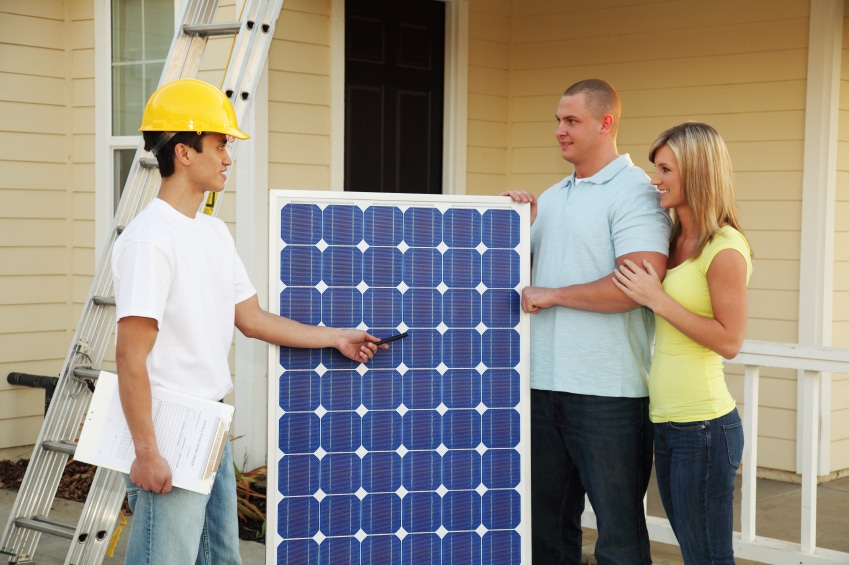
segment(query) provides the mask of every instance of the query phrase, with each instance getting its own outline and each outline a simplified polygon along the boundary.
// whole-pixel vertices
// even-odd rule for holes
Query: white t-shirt
[[[139,214],[116,240],[112,256],[117,320],[133,315],[157,320],[159,332],[147,362],[151,383],[214,400],[222,399],[232,388],[228,357],[234,331],[235,305],[253,296],[256,292],[238,255],[231,235],[222,220],[199,213],[194,219],[187,217],[157,197]]]

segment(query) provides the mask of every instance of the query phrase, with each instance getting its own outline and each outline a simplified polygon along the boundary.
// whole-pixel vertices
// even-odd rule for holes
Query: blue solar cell
[[[520,283],[520,258],[517,252],[511,249],[507,250],[496,249],[485,251],[482,257],[482,279],[484,284],[489,288],[514,288]]]
[[[363,322],[373,331],[378,328],[384,328],[395,329],[402,320],[402,293],[396,289],[376,288],[369,288],[363,295]]]
[[[442,506],[443,522],[446,528],[451,531],[462,530],[474,530],[481,522],[481,497],[475,490],[464,490],[460,491],[448,491],[442,500]]]
[[[435,288],[442,282],[443,274],[443,256],[436,248],[410,248],[403,254],[402,267],[402,276],[406,285],[411,288]]]
[[[311,371],[288,371],[279,377],[279,407],[285,411],[301,411],[314,410],[318,407],[320,400],[320,380],[311,378],[315,374]]]
[[[391,565],[401,563],[401,540],[394,536],[382,535],[371,535],[363,540],[361,547],[361,563],[368,564],[384,564]]]
[[[361,376],[355,370],[334,370],[326,373],[321,380],[321,405],[328,410],[355,410],[361,403]]]
[[[280,292],[280,311],[282,315],[306,324],[315,325],[321,321],[321,295],[315,288],[305,288],[289,287]]]
[[[481,380],[480,375],[475,369],[453,369],[445,372],[443,376],[443,383],[442,402],[449,408],[476,408],[481,402]]]
[[[277,563],[282,564],[295,563],[307,565],[313,565],[318,563],[319,553],[319,545],[314,541],[310,539],[290,539],[284,541],[278,546],[277,557]]]
[[[441,539],[436,534],[413,534],[405,537],[402,542],[402,563],[421,565],[440,565],[442,561]]]
[[[412,247],[435,247],[443,241],[442,228],[443,220],[442,213],[435,208],[425,208],[411,207],[404,212],[403,238],[406,244]]]
[[[446,535],[442,542],[443,554],[443,563],[455,564],[479,563],[481,558],[481,538],[476,532],[454,532]]]
[[[498,289],[493,290],[491,289],[485,291],[482,297],[483,324],[489,328],[514,328],[519,323],[521,307],[521,297],[518,292],[514,290]]]
[[[362,378],[362,403],[368,410],[394,409],[400,404],[402,397],[402,378],[395,370],[370,370]]]
[[[321,420],[321,443],[326,452],[353,452],[361,446],[361,434],[362,420],[356,412],[327,412]]]
[[[386,246],[391,246],[395,247],[401,243],[403,235],[403,213],[397,207],[391,206],[369,206],[364,213],[364,239],[369,245]]]
[[[464,248],[474,248],[480,244],[482,240],[482,234],[481,230],[482,222],[482,215],[478,210],[469,208],[452,208],[447,210],[443,217],[443,238],[445,243],[451,247]]]
[[[319,417],[312,413],[293,413],[295,412],[282,415],[279,421],[279,430],[280,436],[288,438],[286,445],[286,453],[313,453],[319,446],[320,439],[318,431],[319,427]]]
[[[321,254],[319,250],[312,246],[289,245],[280,251],[280,281],[287,286],[312,287],[321,281]]]
[[[519,413],[511,409],[492,409],[485,412],[482,418],[483,422],[483,443],[489,448],[499,448],[516,447],[519,443],[520,439],[520,426]]]
[[[399,528],[401,524],[401,499],[393,493],[391,494],[376,494],[368,495],[363,499],[362,506],[362,521],[363,529],[366,534],[394,534]]]
[[[409,328],[434,328],[442,322],[443,302],[443,296],[439,291],[432,289],[421,289],[413,288],[406,291],[403,297],[403,321]]]
[[[281,479],[279,490],[284,496],[306,496],[315,493],[320,483],[319,476],[320,468],[319,461],[314,455],[299,455],[293,454],[280,459],[278,473]]]
[[[442,469],[441,458],[437,452],[429,451],[412,451],[407,453],[403,459],[402,466],[402,485],[408,491],[432,491],[438,488],[442,483]]]
[[[379,450],[394,450],[400,447],[402,443],[402,420],[400,415],[394,411],[370,411],[363,416],[363,445],[368,451]]]
[[[476,288],[482,281],[482,259],[480,253],[474,249],[448,249],[443,256],[443,277],[445,284],[452,288]]]
[[[482,460],[482,482],[487,488],[494,489],[499,488],[503,489],[508,488],[514,488],[518,486],[521,478],[520,459],[519,453],[514,449],[488,449],[484,454]]]
[[[513,329],[492,329],[484,332],[481,340],[483,353],[482,358],[483,363],[488,367],[496,367],[505,368],[514,367],[518,365],[520,357],[520,337],[517,331]]]
[[[443,298],[444,322],[450,327],[473,328],[477,327],[482,321],[481,302],[481,295],[476,289],[453,289],[445,292]]]
[[[482,543],[482,565],[519,565],[521,562],[521,538],[516,531],[503,530],[489,531],[483,536]]]
[[[406,407],[414,409],[436,408],[440,403],[442,399],[442,376],[436,370],[426,370],[414,369],[405,373],[403,377],[403,402]]]
[[[481,362],[481,336],[476,329],[457,329],[446,331],[443,337],[442,358],[444,362],[448,367],[455,368],[474,368]]]
[[[443,519],[441,510],[442,506],[440,496],[433,492],[410,492],[402,500],[402,526],[408,532],[435,532],[441,524]]]
[[[347,494],[355,492],[359,489],[362,483],[361,475],[362,467],[362,461],[356,453],[328,453],[320,460],[320,487],[326,494]]]
[[[401,275],[402,271],[403,255],[397,248],[377,247],[370,247],[363,253],[363,280],[370,288],[377,287],[397,287],[403,280]]]
[[[442,441],[447,448],[452,449],[472,449],[478,446],[482,442],[481,430],[481,415],[475,410],[464,410],[457,409],[448,411],[442,416],[443,424],[443,428]]]
[[[514,249],[519,245],[520,239],[520,220],[519,216],[515,211],[509,210],[497,210],[491,209],[484,212],[482,224],[483,240],[484,244],[489,248],[503,248]]]
[[[497,489],[487,491],[483,497],[483,522],[484,526],[491,530],[504,529],[512,529],[517,528],[521,520],[521,504],[519,493],[512,489]]]
[[[326,325],[334,327],[342,327],[346,328],[355,327],[363,320],[363,294],[355,288],[328,288],[322,295],[322,319]]]
[[[360,511],[361,501],[354,495],[335,495],[323,498],[319,503],[320,513],[320,530],[326,536],[352,536],[360,530]]]
[[[408,337],[400,341],[403,353],[403,361],[408,367],[421,368],[435,368],[443,358],[443,347],[442,349],[443,337],[437,330],[416,329],[410,331]],[[397,348],[397,345],[391,348]]]
[[[373,452],[365,455],[362,462],[362,486],[369,493],[390,492],[395,492],[401,485],[402,457],[396,453],[392,452]]]
[[[429,410],[410,410],[403,415],[402,420],[402,425],[403,443],[407,449],[418,450],[432,450],[437,448],[441,442],[442,430],[442,424],[440,415],[437,412]]]
[[[464,489],[469,490],[477,488],[481,481],[481,470],[482,466],[481,457],[479,453],[473,450],[450,450],[442,457],[444,484],[446,488],[452,490],[459,490]]]
[[[363,281],[363,254],[357,247],[341,246],[330,246],[321,253],[322,279],[327,286],[342,286],[355,287]]]
[[[482,400],[485,405],[489,407],[513,407],[517,406],[520,400],[520,382],[518,373],[513,369],[488,369],[482,376]]]
[[[319,565],[351,565],[360,563],[360,543],[354,538],[328,538],[322,545],[319,561]]]
[[[320,241],[322,232],[322,213],[319,207],[313,204],[287,204],[281,208],[281,239],[290,244],[305,244],[314,245]]]
[[[282,538],[303,538],[315,536],[319,529],[319,503],[312,497],[287,497],[282,500],[278,507],[278,532]]]
[[[329,205],[324,209],[322,217],[322,238],[328,245],[355,245],[363,240],[364,233],[363,228],[363,214],[359,207],[347,205]]]

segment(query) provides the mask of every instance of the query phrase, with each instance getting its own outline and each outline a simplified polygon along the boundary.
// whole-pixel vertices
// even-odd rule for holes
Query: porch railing
[[[726,363],[744,366],[743,422],[745,438],[742,472],[741,511],[741,531],[734,534],[735,557],[779,565],[817,565],[849,563],[849,553],[816,547],[817,507],[817,469],[820,441],[820,390],[822,373],[849,373],[849,349],[814,347],[791,344],[746,340],[739,355]],[[764,537],[756,536],[757,468],[760,367],[788,368],[798,370],[802,381],[797,402],[797,416],[801,423],[801,433],[795,440],[801,443],[801,522],[800,543]],[[650,538],[654,541],[678,545],[667,519],[647,515]],[[595,517],[589,504],[583,518],[584,525],[595,529]]]

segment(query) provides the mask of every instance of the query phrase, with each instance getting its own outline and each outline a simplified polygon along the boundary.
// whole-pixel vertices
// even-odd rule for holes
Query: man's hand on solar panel
[[[511,191],[506,191],[501,193],[500,196],[509,196],[516,202],[525,203],[529,203],[531,208],[531,224],[533,224],[537,214],[537,200],[534,194],[524,190],[513,190]]]

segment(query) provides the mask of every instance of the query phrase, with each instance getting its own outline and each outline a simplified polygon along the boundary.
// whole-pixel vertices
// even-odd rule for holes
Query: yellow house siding
[[[0,418],[0,449],[32,443],[39,430],[43,413],[44,391],[7,385],[5,377],[10,371],[58,376],[76,321],[71,319],[77,276],[91,276],[91,264],[74,266],[75,246],[90,244],[91,212],[77,207],[76,191],[93,191],[92,183],[85,187],[75,184],[77,161],[92,163],[93,121],[84,108],[92,106],[93,97],[74,96],[76,79],[92,81],[92,9],[87,2],[48,1],[40,2],[11,1],[0,4],[0,114],[0,167],[4,172],[0,181],[0,201],[5,202],[0,215],[0,352]]]
[[[510,121],[508,101],[511,87],[509,63],[510,43],[510,1],[473,0],[469,4],[468,69],[467,169],[466,194],[491,195],[498,194],[508,188],[507,180],[510,167],[509,125]]]
[[[317,190],[330,189],[330,119],[331,1],[288,0],[284,3],[268,58],[269,74],[269,185],[275,187]]]

